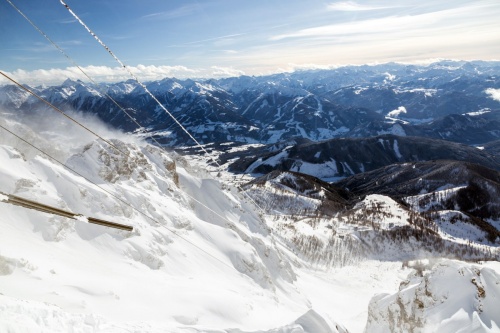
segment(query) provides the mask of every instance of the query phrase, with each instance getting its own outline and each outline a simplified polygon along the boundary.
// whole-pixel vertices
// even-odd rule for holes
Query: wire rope
[[[97,85],[97,84],[82,68],[47,35],[17,7],[9,0],[5,0],[22,16],[41,34],[55,47],[70,61],[90,80]],[[193,197],[186,193],[190,198],[198,203],[208,210],[222,218],[227,222],[234,227],[237,227],[230,221],[199,201]],[[109,98],[129,116],[140,129],[143,126],[140,124],[123,109],[120,105],[116,103],[112,97],[107,94],[104,95]],[[2,74],[17,85],[33,94],[35,94],[26,88],[15,81],[6,75],[2,73]],[[97,136],[105,142],[109,144],[116,149],[127,155],[128,153],[123,152],[110,142],[102,137]],[[35,96],[39,99],[51,106],[61,113],[65,115],[64,113],[48,102],[36,95]],[[99,42],[121,63],[114,55],[109,48],[102,44],[105,43]],[[207,152],[195,139],[195,141],[206,154]],[[161,147],[163,146],[153,137],[150,138],[157,143]],[[132,75],[141,86],[143,86],[135,76],[131,73]],[[180,124],[171,113],[170,116],[179,124]],[[262,210],[255,202],[250,196],[250,198],[256,206]],[[181,126],[187,134],[190,134],[185,128]],[[157,99],[154,100],[158,103],[160,102]],[[219,168],[221,166],[215,161]],[[81,22],[84,26],[86,25],[82,22]],[[67,7],[70,11],[72,10]],[[92,133],[94,132],[88,130]],[[238,186],[239,190],[241,188]],[[245,193],[247,196],[249,195]]]
[[[221,166],[189,132],[158,100],[149,90],[113,53],[85,24],[62,0],[61,2],[69,11],[87,30],[108,52],[122,67],[126,69],[135,80],[174,121],[203,151],[220,169]],[[127,202],[108,191],[77,172],[25,140],[16,135],[2,126],[2,128],[47,156],[93,184],[139,213],[150,219],[187,242],[198,248],[220,262],[233,269],[235,268],[230,266],[210,254],[196,245],[160,223],[156,220],[131,205]],[[128,157],[129,154],[122,151],[109,141],[105,139],[67,115],[62,111],[27,88],[23,86],[16,81],[5,74],[0,72],[4,76],[21,88],[39,99],[60,113],[73,121]],[[91,81],[97,86],[99,85],[68,55],[19,9],[9,0],[5,0],[22,16],[41,34],[69,60]],[[235,229],[239,229],[235,224],[198,200],[186,192],[185,195],[222,219]],[[139,128],[143,128],[137,121],[108,94],[103,94],[107,97],[125,113]],[[246,193],[243,190],[242,192],[249,197],[256,207],[263,211],[261,207]],[[153,137],[151,137],[161,148],[163,146]],[[237,187],[242,190],[240,186]]]
[[[69,12],[108,53],[119,63],[121,67],[125,69],[131,76],[144,90],[172,119],[196,144],[196,145],[202,149],[206,156],[215,163],[220,171],[222,167],[217,161],[194,137],[176,118],[150,91],[138,78],[112,51],[79,17],[66,3],[64,0],[60,0],[60,2]],[[263,213],[265,212],[256,201],[237,184],[237,187],[243,194],[247,196],[252,203]]]
[[[188,136],[191,140],[203,150],[205,154],[209,156],[212,161],[220,168],[222,167],[219,164],[204,148],[194,137],[176,118],[150,91],[145,84],[143,84],[133,72],[122,62],[102,40],[96,35],[64,1],[60,0],[60,2],[70,13],[94,38],[120,65],[123,68],[127,71],[130,75],[144,90],[161,108]]]
[[[161,223],[153,217],[143,212],[105,188],[97,184],[90,179],[64,163],[60,161],[48,153],[18,135],[7,128],[0,124],[0,128],[1,128],[46,156],[58,164],[62,166],[95,186],[131,208],[135,211],[141,215],[154,222],[159,226],[164,228],[173,234],[217,261],[229,268],[236,271],[241,274],[235,267],[231,266],[194,243],[181,235],[174,230],[171,229]],[[199,203],[203,205],[203,204],[194,198],[192,198],[189,194],[185,193],[189,197],[195,200]],[[227,220],[216,212],[212,210],[215,214]]]
[[[123,154],[128,155],[128,153],[122,151],[112,143],[86,126],[82,124],[75,119],[68,115],[60,109],[48,101],[38,95],[30,89],[24,86],[6,74],[1,71],[0,70],[0,74],[16,85],[41,101],[65,117],[78,125],[98,138],[102,140],[118,151],[122,152]]]
[[[6,0],[19,14],[29,22],[32,27],[33,27],[49,42],[67,58],[82,74],[86,77],[99,89],[99,84],[81,68],[75,60],[71,57],[40,28],[31,20],[17,7],[10,0]],[[138,123],[136,119],[129,114],[120,104],[107,93],[98,89],[98,92],[106,97],[110,100],[123,112],[139,127],[139,131],[143,127]],[[153,137],[151,138],[154,142],[160,146],[162,145]]]

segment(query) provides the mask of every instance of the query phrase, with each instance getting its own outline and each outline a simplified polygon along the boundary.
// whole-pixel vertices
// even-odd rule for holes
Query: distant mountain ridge
[[[500,139],[500,103],[488,93],[489,89],[500,89],[500,62],[484,62],[442,61],[427,66],[405,65],[393,63],[369,66],[348,66],[330,70],[302,71],[257,77],[244,76],[217,80],[188,80],[166,79],[147,83],[147,87],[156,97],[201,144],[233,141],[243,143],[273,143],[297,137],[318,141],[339,137],[361,137],[391,134],[439,138],[469,144],[482,144]],[[172,119],[133,80],[112,84],[89,85],[79,81],[66,80],[61,86],[32,88],[36,93],[63,109],[94,114],[111,126],[128,131],[138,130],[136,124],[103,94],[109,94],[152,135],[161,142],[173,146],[194,144]],[[5,109],[28,113],[45,109],[45,105],[18,88],[7,85],[0,88],[0,106]]]

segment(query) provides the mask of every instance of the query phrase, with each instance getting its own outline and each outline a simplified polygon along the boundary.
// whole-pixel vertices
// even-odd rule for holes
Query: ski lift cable
[[[109,191],[105,189],[66,165],[4,127],[1,124],[0,127],[12,134],[22,141],[31,146],[64,167],[86,180],[147,218],[153,221],[170,232],[192,245],[229,268],[236,270],[236,269],[180,235],[173,230],[163,225],[158,221],[144,213],[130,204]],[[15,84],[79,125],[125,155],[129,155],[118,148],[109,141],[103,138],[88,128],[81,124],[47,101],[5,74],[1,72],[0,73],[5,77]],[[98,87],[99,85],[67,54],[54,42],[19,9],[9,0],[5,0],[41,34],[69,60],[91,81]],[[127,69],[134,78],[171,117],[201,148],[219,168],[221,167],[217,161],[213,159],[203,147],[168,111],[134,75]],[[40,210],[49,213],[55,213],[59,209],[34,202],[27,204],[28,199],[20,198],[17,200],[24,200],[24,204],[19,204],[20,206]],[[88,217],[88,222],[131,231],[133,227],[94,218]],[[228,223],[232,228],[239,229],[236,225],[223,216],[195,198],[187,193],[185,195]],[[136,120],[107,93],[99,92],[107,97],[116,105],[140,128],[143,128]],[[60,215],[73,219],[80,215],[69,212],[59,210]],[[263,210],[246,192],[242,191],[261,211]],[[163,146],[153,137],[150,138],[161,148]],[[103,45],[110,53],[112,52],[107,47]],[[15,196],[7,195],[13,198]],[[274,244],[274,237],[272,237],[273,242]],[[126,67],[122,64],[125,69]]]
[[[29,92],[39,99],[78,124],[83,128],[96,136],[125,156],[129,156],[129,152],[125,152],[109,141],[100,136],[88,128],[72,118],[68,116],[62,111],[47,101],[30,90],[21,85],[16,81],[0,71],[0,73],[20,87]],[[68,169],[78,175],[110,194],[146,217],[151,218],[143,213],[139,210],[134,207],[127,202],[114,195],[110,192],[106,190],[102,187],[96,184],[92,181],[71,168],[68,167],[63,163],[54,158],[42,150],[36,147],[7,129],[0,125],[0,127],[14,135],[19,139],[23,141]],[[215,211],[192,196],[187,193],[185,193],[188,197],[216,215],[228,222],[232,227],[237,228],[232,222]],[[153,219],[153,221],[159,223],[159,222]]]
[[[114,99],[106,92],[104,90],[100,90],[99,84],[80,67],[76,61],[71,57],[56,43],[45,33],[17,7],[10,0],[6,0],[16,11],[28,21],[33,28],[34,28],[48,41],[68,59],[81,73],[91,81],[98,90],[98,92],[106,97],[110,100],[123,112],[127,115],[129,119],[137,125],[139,129],[143,128],[137,121],[134,117],[133,117]],[[161,144],[153,137],[150,138],[161,147]]]
[[[98,86],[98,84],[67,54],[54,42],[19,9],[9,0],[5,0],[22,16],[43,36],[69,60],[91,81]],[[6,75],[0,72],[3,75],[20,87],[33,95],[62,114],[74,121],[87,130],[95,135],[108,144],[126,155],[129,155],[119,149],[109,141],[99,136],[64,113],[48,102]],[[232,227],[237,229],[237,226],[226,218],[192,196],[185,192],[186,195],[206,209],[227,222]],[[190,134],[167,110],[165,110],[181,127],[220,168],[220,166],[208,153]],[[143,127],[121,107],[112,97],[105,93],[103,94],[107,97],[115,104],[140,128]],[[134,78],[154,99],[164,110],[165,108],[161,104],[133,74],[127,69]],[[95,185],[124,203],[130,206],[143,215],[144,214],[126,202],[94,183]],[[262,211],[264,210],[239,186],[238,187],[253,203],[257,207]],[[125,67],[103,43],[99,40],[98,40],[113,56],[124,67]],[[70,168],[68,168],[72,171],[92,183],[93,182],[83,176]],[[161,144],[153,137],[150,138],[157,143],[162,148]],[[40,150],[43,153],[55,160],[51,156]],[[56,160],[57,162],[66,167],[64,164]],[[145,216],[151,219],[152,218],[146,215]]]
[[[67,165],[52,156],[48,153],[41,149],[0,124],[0,128],[1,128],[46,156],[58,164],[62,166],[77,175],[81,177],[101,190],[128,206],[141,215],[154,222],[160,227],[162,227],[171,233],[178,237],[207,255],[212,258],[229,268],[236,271],[241,274],[235,267],[229,265],[221,259],[210,253],[199,246],[193,242],[184,237],[175,231],[159,222],[158,220],[135,207],[123,199],[119,197],[110,191],[101,186],[97,184],[93,181]],[[228,221],[228,220],[202,203],[197,200],[186,193],[186,195],[190,197],[219,216]],[[237,228],[233,223],[232,225]],[[98,218],[93,220],[99,220]],[[90,223],[90,217],[89,220]]]
[[[150,91],[138,78],[112,51],[79,17],[65,2],[64,0],[60,0],[60,2],[70,13],[88,32],[120,65],[123,68],[128,72],[131,76],[145,91],[172,119],[197,145],[199,147],[202,149],[206,156],[215,163],[220,171],[222,167],[217,161],[194,137],[176,118]],[[238,185],[238,189],[247,196],[252,203],[263,213],[265,212],[257,203],[254,199],[239,186]]]
[[[41,101],[56,111],[81,127],[94,135],[98,138],[102,140],[118,151],[122,152],[123,154],[128,155],[128,153],[121,151],[118,147],[108,140],[104,138],[86,126],[82,124],[75,119],[68,115],[60,109],[40,96],[30,89],[24,86],[6,74],[1,71],[0,70],[0,74],[16,85]]]
[[[151,92],[146,85],[142,83],[134,73],[122,62],[102,40],[83,22],[63,0],[60,0],[60,2],[70,13],[94,38],[120,65],[123,68],[127,71],[130,75],[144,90],[161,108],[167,115],[171,117],[174,122],[188,135],[190,139],[194,142],[203,150],[205,154],[209,156],[212,161],[220,168],[221,167],[219,164],[204,148],[194,137],[176,118]]]
[[[9,0],[5,0],[22,16],[41,34],[69,60],[88,78],[97,85],[97,83],[67,54],[54,42],[35,24],[18,8]],[[215,214],[224,220],[231,225],[236,228],[237,227],[226,218],[222,216],[192,196],[186,193],[186,195],[208,210]],[[119,107],[124,111],[126,115],[130,117],[139,128],[143,126],[139,123],[126,112],[112,97],[107,94],[104,94],[111,100]],[[249,197],[256,207],[263,211],[262,209],[246,192],[242,191],[245,195]],[[5,76],[10,80],[15,83],[22,88],[26,90],[26,88],[18,83],[14,80],[7,76],[2,73]],[[34,95],[39,99],[45,103],[55,108],[54,106],[39,96]],[[109,144],[116,149],[124,153],[124,152],[120,150],[108,141],[101,137],[100,138],[105,142]],[[153,137],[151,137],[161,148],[163,146]],[[68,117],[61,111],[56,108],[58,111]],[[237,187],[241,190],[240,186]],[[92,131],[88,130],[94,134]],[[125,153],[127,155],[129,153]]]

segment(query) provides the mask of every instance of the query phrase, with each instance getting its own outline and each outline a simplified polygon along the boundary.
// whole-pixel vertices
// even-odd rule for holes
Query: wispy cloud
[[[81,45],[84,43],[80,40],[68,40],[66,41],[62,41],[58,42],[58,45],[61,46],[72,46]]]
[[[334,11],[364,11],[377,10],[390,8],[394,8],[396,6],[376,6],[361,4],[357,3],[353,1],[340,1],[342,2],[337,2],[331,3],[327,5],[327,10]]]
[[[271,41],[277,41],[290,38],[337,38],[341,36],[368,36],[388,34],[394,33],[400,35],[405,33],[413,36],[426,34],[431,39],[436,33],[441,34],[447,29],[450,36],[454,35],[455,37],[471,28],[470,24],[476,27],[480,27],[482,23],[479,17],[490,15],[485,11],[488,7],[471,5],[443,10],[438,10],[429,12],[403,15],[393,15],[380,18],[353,21],[335,24],[325,25],[293,31],[286,33],[269,37]],[[471,22],[470,17],[475,13],[477,20]]]
[[[59,20],[58,23],[63,24],[68,24],[77,23],[77,20],[75,19],[62,19],[64,20]]]
[[[129,35],[105,35],[105,36],[107,40],[111,40],[120,41],[130,39],[133,37]]]
[[[56,50],[53,45],[46,43],[38,42],[36,42],[28,46],[21,48],[18,49],[20,50],[36,54],[38,53],[57,52],[57,48]]]
[[[187,16],[200,11],[202,7],[198,4],[189,4],[191,5],[186,5],[172,10],[159,12],[154,13],[142,16],[141,19],[151,20],[152,18],[153,20],[160,19],[169,19],[182,17]]]
[[[198,40],[190,42],[185,43],[184,45],[196,44],[213,41],[218,41],[223,40],[232,39],[239,36],[245,35],[244,33],[241,33],[237,34],[232,34],[216,37],[200,40]]]
[[[373,19],[336,24],[318,26],[316,27],[304,29],[288,33],[273,36],[269,39],[275,41],[290,38],[306,38],[329,37],[336,37],[346,35],[355,35],[366,34],[383,33],[403,29],[401,28],[412,27],[414,28],[428,24],[419,17],[406,16],[398,17],[394,16],[377,19]]]

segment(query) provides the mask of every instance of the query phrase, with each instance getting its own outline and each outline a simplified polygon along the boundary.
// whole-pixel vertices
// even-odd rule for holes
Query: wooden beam
[[[83,215],[67,211],[47,205],[43,204],[20,197],[9,194],[4,193],[0,191],[0,202],[4,202],[19,206],[30,209],[32,209],[47,213],[61,216],[77,220],[81,220],[78,217]],[[132,231],[133,227],[128,225],[117,223],[95,218],[91,217],[87,217],[88,222],[91,223],[104,226],[128,231]],[[7,199],[1,197],[5,196]]]

